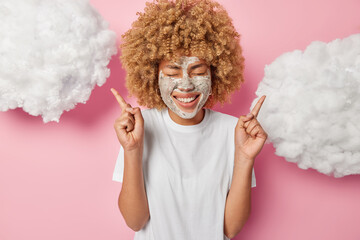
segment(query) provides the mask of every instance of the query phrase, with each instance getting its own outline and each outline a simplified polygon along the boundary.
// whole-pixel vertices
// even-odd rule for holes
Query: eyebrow
[[[193,66],[190,67],[190,71],[194,70],[194,69],[204,66],[208,66],[204,63],[201,63],[197,64]],[[172,69],[177,69],[175,70],[181,69],[181,67],[174,65],[167,65],[164,67]]]
[[[181,68],[175,65],[166,65],[165,67],[172,69],[179,69]]]
[[[190,71],[200,67],[205,66],[203,65],[208,66],[204,63],[199,63],[201,64],[197,64],[191,67],[190,66]]]

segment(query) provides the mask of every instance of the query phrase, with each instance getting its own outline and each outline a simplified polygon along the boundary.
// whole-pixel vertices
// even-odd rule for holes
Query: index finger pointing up
[[[123,111],[128,105],[121,95],[113,88],[111,88],[112,93],[113,93],[117,100],[120,105],[120,106],[122,109]]]
[[[256,118],[262,105],[266,97],[264,94],[258,101],[254,107],[251,112]]]

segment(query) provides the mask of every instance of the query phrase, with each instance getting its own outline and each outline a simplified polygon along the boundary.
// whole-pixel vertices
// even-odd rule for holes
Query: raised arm
[[[122,188],[118,200],[118,205],[121,213],[124,218],[127,225],[134,231],[139,231],[147,222],[150,216],[149,211],[147,198],[145,190],[142,166],[143,147],[144,135],[144,122],[140,108],[132,108],[130,104],[126,103],[119,93],[115,89],[111,88],[111,90],[118,102],[121,108],[121,115],[116,120],[114,126],[118,139],[124,150],[124,170]]]
[[[232,238],[236,236],[241,230],[245,224],[250,214],[251,206],[251,189],[252,171],[256,155],[260,152],[267,138],[267,133],[262,128],[256,118],[263,102],[264,102],[266,96],[262,96],[259,100],[251,112],[246,116],[240,116],[235,129],[235,154],[233,176],[230,189],[226,200],[224,224],[224,233],[227,237]]]

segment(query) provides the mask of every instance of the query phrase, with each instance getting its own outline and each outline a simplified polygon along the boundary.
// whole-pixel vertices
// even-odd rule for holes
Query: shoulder
[[[210,113],[212,116],[211,118],[213,122],[218,122],[222,124],[220,125],[236,126],[238,119],[238,118],[231,115],[215,111],[216,110],[208,109]]]
[[[141,112],[145,120],[145,118],[155,118],[161,115],[161,110],[157,110],[156,108],[152,108],[150,109],[141,109]]]
[[[157,123],[161,121],[162,111],[155,108],[150,108],[152,109],[142,109],[141,111],[144,121],[145,124],[149,126],[150,125],[156,125]]]

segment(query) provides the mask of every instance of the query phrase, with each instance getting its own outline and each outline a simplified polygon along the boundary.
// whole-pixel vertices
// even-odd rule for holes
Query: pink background
[[[44,125],[40,117],[31,116],[19,109],[0,113],[0,240],[37,240],[90,239],[133,239],[134,232],[127,227],[117,207],[117,199],[122,185],[111,180],[119,146],[113,126],[115,120],[120,113],[120,109],[109,89],[113,87],[117,89],[126,97],[127,93],[124,87],[124,72],[118,60],[119,55],[114,57],[110,63],[111,75],[104,86],[95,88],[87,104],[78,104],[75,109],[62,115],[59,123],[52,122]],[[272,145],[265,145],[255,162],[257,185],[252,192],[252,213],[247,223],[236,239],[259,240],[295,240],[299,239],[356,240],[360,239],[360,175],[355,175],[337,179],[321,174],[314,170],[303,170],[275,155]],[[242,44],[246,60],[245,83],[240,91],[233,95],[233,103],[214,109],[235,116],[247,113],[258,84],[263,78],[264,66],[271,63],[281,53],[298,49],[304,50],[313,40],[328,41],[360,32],[360,0],[303,0],[291,1],[287,0],[257,1],[245,0],[239,1],[219,0],[228,10],[238,31],[242,34]],[[122,1],[116,0],[90,0],[91,4],[103,15],[119,38],[131,25],[137,11],[143,11],[145,0]],[[136,105],[134,99],[127,98],[132,104]]]

